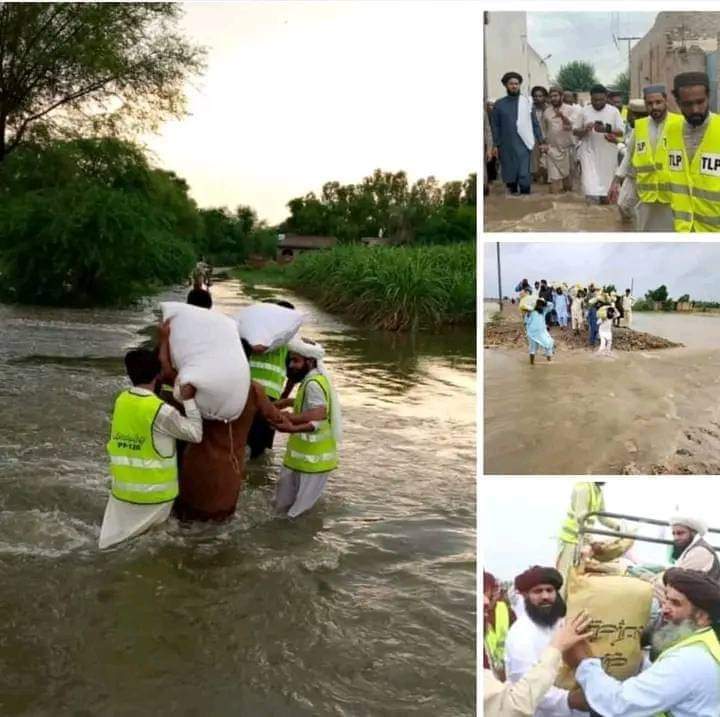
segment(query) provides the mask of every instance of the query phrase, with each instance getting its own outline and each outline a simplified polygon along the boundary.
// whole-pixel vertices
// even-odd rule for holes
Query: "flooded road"
[[[633,328],[685,343],[685,347],[652,351],[617,351],[611,359],[583,350],[559,352],[551,363],[542,360],[530,368],[525,350],[485,349],[484,380],[484,457],[486,474],[603,474],[626,473],[717,473],[720,468],[720,322],[717,316],[635,313]]]
[[[226,524],[182,526],[175,521],[114,550],[98,553],[97,541],[108,490],[106,443],[113,397],[124,385],[122,355],[145,339],[160,300],[182,299],[183,293],[168,292],[138,310],[71,310],[0,306],[0,565],[3,571],[0,710],[3,715],[177,714],[182,715],[475,715],[475,332],[465,331],[442,335],[390,335],[351,327],[286,291],[283,295],[309,316],[301,333],[324,343],[344,412],[345,436],[340,463],[315,511],[293,522],[273,517],[269,504],[286,440],[280,436],[271,455],[251,465],[235,518]],[[250,300],[234,280],[213,286],[216,308],[229,313]]]
[[[553,196],[549,192],[549,185],[532,185],[531,194],[523,197],[505,197],[505,186],[495,181],[489,196],[484,197],[484,229],[488,232],[548,232],[552,231],[567,232],[619,232],[634,231],[633,225],[622,222],[616,205],[599,206],[587,205],[583,196],[575,191]]]

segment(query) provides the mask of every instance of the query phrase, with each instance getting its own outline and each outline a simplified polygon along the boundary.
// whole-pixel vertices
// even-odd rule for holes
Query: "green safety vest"
[[[112,421],[110,439],[106,446],[110,458],[112,481],[112,495],[122,501],[139,504],[154,504],[172,501],[178,494],[178,474],[175,450],[171,456],[162,456],[154,446],[152,431],[155,418],[164,402],[155,395],[138,395],[126,390],[119,394],[115,403]]]
[[[262,354],[253,354],[250,358],[251,379],[262,385],[270,398],[279,399],[283,390],[286,378],[286,360],[288,353],[287,345]]]
[[[292,470],[307,473],[320,473],[330,471],[336,468],[338,464],[337,446],[333,435],[330,419],[321,421],[314,432],[291,434],[288,440],[284,462],[284,466]],[[299,389],[294,404],[295,413],[301,413],[304,401],[305,392],[308,384],[313,380],[322,388],[327,404],[326,416],[331,416],[331,408],[330,387],[326,376],[316,374],[304,380]]]
[[[485,639],[484,639],[487,655],[494,670],[502,667],[504,663],[506,638],[510,627],[510,614],[508,606],[504,601],[499,600],[496,604],[494,626],[489,625],[485,627]]]
[[[661,134],[657,138],[654,152],[650,142],[649,124],[651,120],[647,117],[636,119],[634,132],[635,142],[635,147],[632,159],[632,164],[636,173],[636,187],[640,200],[645,203],[653,203],[670,204],[671,200],[670,185],[667,157],[667,135],[668,127],[676,123],[683,125],[683,116],[673,113],[667,113]]]
[[[720,232],[720,116],[711,112],[709,122],[702,140],[691,161],[687,155],[683,134],[684,121],[671,125],[667,130],[668,175],[670,180],[671,203],[675,232]]]
[[[715,660],[720,667],[720,643],[713,629],[709,627],[698,631],[681,641],[663,651],[658,658],[659,661],[672,651],[697,644],[703,645]],[[655,717],[672,717],[672,712],[662,712]]]
[[[566,519],[563,524],[560,537],[560,541],[571,544],[578,544],[579,525],[577,518],[571,509],[569,510]],[[602,511],[604,506],[604,502],[601,490],[593,483],[589,483],[590,487],[590,499],[589,512],[595,512]]]

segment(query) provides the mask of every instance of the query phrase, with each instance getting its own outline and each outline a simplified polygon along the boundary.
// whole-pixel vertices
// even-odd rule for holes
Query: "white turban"
[[[674,525],[678,525],[686,527],[694,531],[702,536],[707,532],[707,527],[704,522],[698,519],[685,516],[674,516],[670,521],[671,526]]]
[[[332,380],[326,369],[323,361],[325,354],[324,348],[318,343],[312,342],[296,337],[291,340],[287,346],[288,352],[297,354],[305,358],[314,359],[317,365],[317,370],[327,379],[330,389],[330,414],[329,418],[333,435],[338,446],[339,446],[342,440],[342,414],[340,404]]]

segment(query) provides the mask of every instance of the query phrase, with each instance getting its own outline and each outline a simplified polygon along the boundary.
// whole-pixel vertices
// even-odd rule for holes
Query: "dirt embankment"
[[[510,314],[503,316],[497,314],[484,326],[484,348],[501,347],[508,348],[519,347],[527,347],[527,340],[524,327],[515,307],[510,307]],[[661,349],[678,347],[682,345],[654,335],[621,327],[613,329],[613,349],[621,351],[637,351]],[[588,349],[588,332],[586,327],[577,334],[570,328],[550,327],[550,333],[555,341],[556,349]]]

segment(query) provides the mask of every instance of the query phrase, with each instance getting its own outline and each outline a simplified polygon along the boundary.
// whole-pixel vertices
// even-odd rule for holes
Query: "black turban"
[[[523,78],[519,73],[512,71],[507,72],[502,76],[501,81],[505,87],[510,79],[517,79],[521,83],[523,82]]]
[[[695,72],[687,72],[679,74],[674,77],[673,84],[674,93],[676,92],[682,87],[702,85],[709,91],[709,78],[706,73],[694,71]]]
[[[535,565],[516,577],[514,583],[516,590],[521,593],[527,593],[533,588],[545,584],[552,585],[556,590],[560,589],[563,583],[563,579],[560,573],[556,569],[549,567],[544,567]]]
[[[600,84],[596,84],[591,87],[590,94],[597,94],[602,93],[607,94],[608,91],[607,91],[606,87]]]
[[[720,583],[711,578],[704,572],[679,568],[670,568],[664,573],[663,580],[664,584],[673,588],[684,595],[692,604],[708,613],[713,621],[720,621]]]

